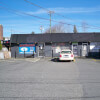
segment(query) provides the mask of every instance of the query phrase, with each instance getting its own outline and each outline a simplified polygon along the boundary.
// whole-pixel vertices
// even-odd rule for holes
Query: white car
[[[62,61],[68,61],[66,60],[74,61],[74,56],[72,51],[68,49],[66,50],[62,50],[60,53],[59,60]]]

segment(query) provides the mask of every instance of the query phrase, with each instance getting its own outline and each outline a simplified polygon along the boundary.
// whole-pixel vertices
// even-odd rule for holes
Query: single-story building
[[[57,33],[53,34],[52,32],[52,34],[48,33],[49,34],[12,34],[11,37],[11,56],[14,57],[32,57],[34,55],[36,57],[53,57],[51,56],[57,57],[59,56],[59,52],[63,49],[71,49],[76,57],[79,56],[79,57],[82,56],[100,56],[100,33],[76,33],[78,34],[70,33]]]

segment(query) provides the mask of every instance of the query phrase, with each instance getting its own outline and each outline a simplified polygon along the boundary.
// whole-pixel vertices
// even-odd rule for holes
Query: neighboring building
[[[0,40],[3,40],[3,27],[4,26],[0,25]]]
[[[5,42],[6,41],[10,40],[10,37],[3,37],[5,38]]]
[[[12,34],[11,37],[11,51],[12,57],[25,57],[23,56],[27,57],[31,57],[33,55],[33,51],[35,52],[35,56],[40,57],[52,57],[52,51],[54,57],[58,57],[59,56],[59,52],[63,49],[71,49],[76,57],[79,56],[99,56],[100,52],[100,33],[76,33],[78,34],[70,33],[59,33],[53,34],[54,33],[50,34]]]
[[[10,49],[10,37],[4,37],[3,42],[3,46],[7,47],[9,51]]]

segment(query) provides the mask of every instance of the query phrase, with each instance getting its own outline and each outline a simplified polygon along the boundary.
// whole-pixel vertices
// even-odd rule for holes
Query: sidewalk
[[[25,61],[32,62],[36,62],[40,60],[40,58],[15,58],[17,59],[13,58],[9,58],[11,59],[4,59],[0,60],[1,61],[13,62],[18,61]]]

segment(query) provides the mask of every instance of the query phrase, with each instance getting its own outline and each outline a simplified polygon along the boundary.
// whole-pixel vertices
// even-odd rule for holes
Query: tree
[[[3,40],[5,40],[5,37],[3,37]]]
[[[63,24],[57,24],[51,27],[51,33],[65,33],[65,28]],[[46,33],[50,33],[50,28],[49,28],[44,32]]]
[[[2,46],[1,41],[0,39],[0,50],[2,50]]]
[[[77,29],[75,24],[74,27],[74,28],[73,32],[76,33],[77,33]]]
[[[35,34],[36,33],[32,31],[31,34]]]

